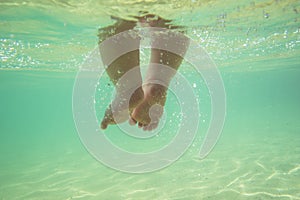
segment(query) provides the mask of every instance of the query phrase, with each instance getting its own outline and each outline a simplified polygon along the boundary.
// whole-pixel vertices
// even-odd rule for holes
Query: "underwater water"
[[[300,69],[300,2],[291,0],[233,1],[184,0],[158,1],[154,0],[92,1],[59,0],[53,1],[4,1],[0,1],[0,196],[0,200],[21,199],[288,199],[300,199]],[[77,73],[81,65],[98,42],[97,33],[98,29],[110,25],[114,22],[109,16],[114,16],[129,19],[140,14],[142,10],[172,20],[176,25],[185,27],[186,35],[202,45],[214,61],[222,77],[226,93],[226,117],[221,136],[217,144],[206,158],[199,160],[198,153],[209,125],[211,114],[210,94],[201,76],[192,72],[190,63],[184,62],[178,72],[184,76],[192,86],[200,108],[197,134],[192,144],[184,154],[171,165],[160,170],[149,173],[135,174],[122,172],[110,168],[98,161],[86,150],[79,137],[73,117],[72,102],[73,88]],[[180,112],[175,94],[169,93],[165,109],[167,114],[160,134],[152,140],[138,139],[134,141],[115,126],[109,127],[104,133],[115,144],[129,151],[138,152],[152,151],[169,143],[176,133]],[[104,110],[111,100],[113,87],[108,80],[108,76],[104,74],[96,90],[95,108],[97,117],[101,120]],[[148,60],[149,50],[141,49],[141,63],[146,64]]]

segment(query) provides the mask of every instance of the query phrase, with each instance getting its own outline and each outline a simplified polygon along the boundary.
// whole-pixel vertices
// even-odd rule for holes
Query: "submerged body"
[[[129,101],[128,107],[117,106],[116,110],[112,111],[111,105],[107,109],[104,117],[101,123],[101,128],[106,129],[109,124],[114,124],[123,122],[128,120],[131,125],[137,124],[145,130],[153,130],[158,126],[159,120],[163,112],[163,108],[165,104],[167,95],[167,87],[175,74],[183,59],[181,56],[164,50],[152,48],[151,51],[151,57],[145,80],[143,80],[139,69],[135,70],[134,75],[129,81],[132,83],[125,82],[120,84],[119,82],[124,75],[140,65],[139,50],[138,50],[140,37],[130,38],[130,44],[135,44],[137,50],[132,51],[120,56],[111,63],[106,63],[106,57],[108,57],[115,52],[111,47],[105,46],[104,47],[100,46],[100,50],[103,62],[108,65],[106,71],[116,88],[117,93],[115,98],[111,104],[121,105],[121,101]],[[137,22],[118,19],[116,23],[112,26],[102,29],[102,34],[100,40],[103,40],[114,35],[133,29],[137,24]],[[155,27],[171,29],[177,28],[176,26],[172,26],[169,20],[165,20],[155,15],[145,15],[145,16],[137,18],[139,23],[143,26]],[[176,38],[180,40],[177,47],[180,51],[185,52],[188,46],[188,38]],[[153,42],[158,42],[166,45],[174,41],[168,38],[158,36],[153,38]],[[159,65],[167,66],[175,70],[171,72],[164,71],[162,75]],[[140,85],[132,94],[128,94],[129,90],[130,90],[129,85]],[[119,48],[126,48],[126,43],[122,45],[120,41],[125,38],[119,38]],[[164,84],[153,83],[156,81],[163,82]],[[109,34],[105,34],[104,30],[108,31]]]

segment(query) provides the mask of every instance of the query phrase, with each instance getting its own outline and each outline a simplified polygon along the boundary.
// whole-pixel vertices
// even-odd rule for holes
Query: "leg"
[[[183,59],[180,55],[167,51],[153,48],[151,51],[151,58],[143,88],[144,90],[144,100],[134,110],[132,114],[131,124],[134,124],[134,120],[139,122],[139,127],[143,127],[144,130],[150,130],[154,129],[158,126],[159,120],[163,112],[163,108],[166,100],[168,87],[172,79],[180,65]],[[161,44],[166,44],[166,45],[176,42],[173,40],[181,40],[177,44],[176,48],[181,52],[181,55],[184,55],[187,49],[189,41],[185,38],[170,38],[164,39],[164,37],[161,37],[153,39]],[[162,67],[167,66],[169,67]]]
[[[113,48],[111,45],[101,46],[100,44],[100,51],[102,59],[104,65],[108,65],[106,71],[116,88],[116,96],[112,103],[107,109],[104,117],[101,123],[101,128],[106,129],[109,124],[113,124],[120,123],[125,121],[129,118],[130,114],[133,110],[143,99],[142,80],[139,68],[135,68],[139,66],[139,38],[131,38],[125,41],[121,38]],[[136,25],[135,22],[127,21],[123,20],[119,20],[115,25],[107,28],[109,33],[114,32],[113,34],[117,34],[124,31],[132,29]],[[115,48],[125,48],[128,42],[132,45],[136,45],[136,50],[127,53],[119,57],[110,64],[109,58],[113,56],[118,56],[117,53],[118,52]],[[131,77],[134,77],[134,79],[126,80],[120,78],[132,69]],[[134,92],[129,90],[133,87],[137,88]],[[124,102],[129,102],[129,105],[124,105]],[[114,110],[112,109],[112,105],[114,105]],[[106,36],[110,36],[109,34]]]

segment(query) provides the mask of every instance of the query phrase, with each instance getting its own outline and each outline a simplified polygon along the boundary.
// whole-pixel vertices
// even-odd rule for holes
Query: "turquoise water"
[[[300,34],[299,19],[300,5],[298,1],[224,1],[128,1],[51,1],[47,2],[37,1],[0,1],[0,140],[0,199],[300,199],[300,94],[298,90],[300,83]],[[215,62],[222,76],[227,96],[227,113],[221,137],[212,152],[204,159],[200,160],[197,155],[209,124],[211,109],[209,94],[202,78],[191,72],[189,63],[184,63],[179,70],[191,84],[195,84],[194,92],[200,103],[201,115],[197,135],[193,143],[183,156],[171,165],[161,170],[145,174],[132,174],[116,171],[100,163],[89,154],[79,139],[73,118],[72,107],[72,95],[75,78],[81,64],[97,43],[97,29],[112,24],[111,15],[126,18],[137,14],[142,9],[173,20],[175,25],[185,25],[189,37],[202,44]],[[161,135],[152,141],[142,140],[132,141],[115,127],[110,127],[106,132],[111,141],[128,150],[136,152],[145,152],[167,144],[175,134],[174,125],[177,119],[168,115]],[[106,97],[110,97],[112,86],[108,86],[108,79],[106,75],[99,86],[100,96],[104,91]],[[166,111],[175,113],[179,112],[174,96],[170,95],[167,100]],[[103,102],[96,100],[96,115],[101,117],[110,99],[106,98]],[[148,51],[142,50],[142,63],[146,63]]]

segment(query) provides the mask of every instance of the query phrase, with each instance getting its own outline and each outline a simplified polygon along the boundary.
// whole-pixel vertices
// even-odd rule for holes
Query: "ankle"
[[[142,86],[138,87],[133,93],[132,96],[135,96],[142,99],[144,98],[144,92]]]
[[[167,94],[167,87],[164,86],[160,84],[152,83],[148,83],[144,85],[145,93],[145,95],[151,99],[155,100],[153,101],[159,101],[155,103],[158,103],[162,105],[164,104]]]

